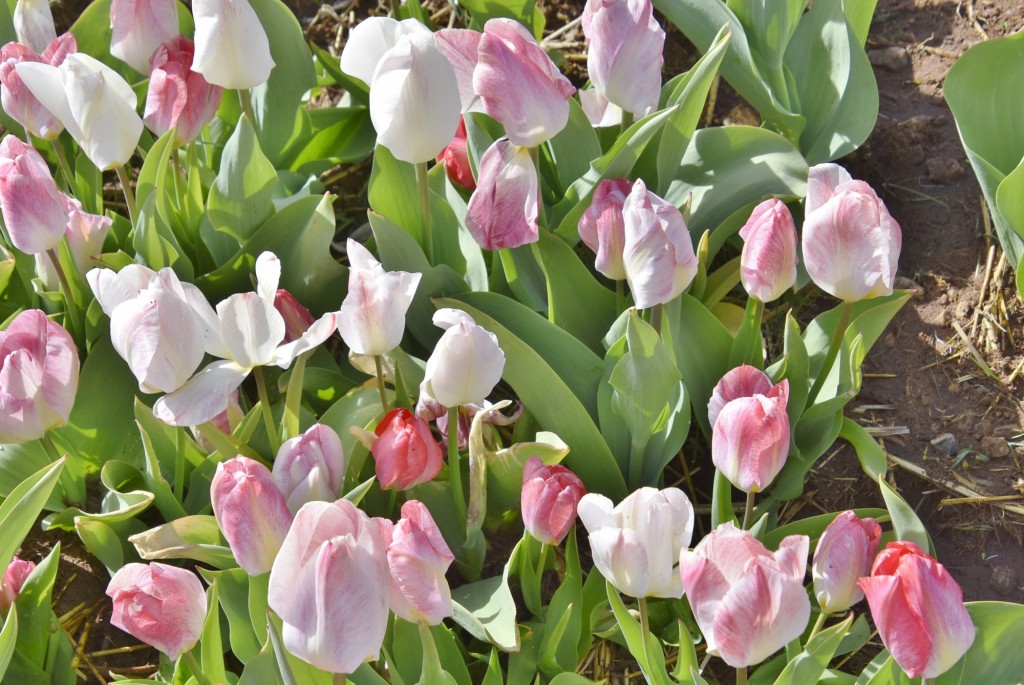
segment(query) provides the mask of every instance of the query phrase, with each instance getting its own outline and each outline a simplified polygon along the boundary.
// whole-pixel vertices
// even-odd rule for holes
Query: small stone
[[[894,348],[896,344],[896,337],[894,333],[890,332],[885,336],[883,342],[886,348]]]
[[[1006,439],[1000,437],[990,436],[986,436],[981,439],[980,446],[980,451],[990,457],[995,458],[1004,457],[1008,455],[1010,450]]]
[[[991,571],[990,580],[991,587],[999,594],[1005,596],[1009,596],[1014,594],[1019,591],[1019,573],[1010,565],[1006,564],[1002,564],[993,567]]]
[[[955,382],[951,382],[947,387],[947,391],[952,394],[956,395],[960,394],[961,390],[960,385]]]
[[[894,71],[907,67],[911,63],[906,48],[898,46],[887,47],[869,50],[867,53],[870,63],[874,66]]]
[[[956,454],[958,450],[958,444],[956,438],[950,433],[943,433],[933,438],[929,443],[941,454],[947,456],[952,456]]]
[[[946,158],[930,158],[926,160],[926,166],[929,179],[937,183],[946,184],[958,180],[964,176],[965,172],[963,165],[957,160]]]

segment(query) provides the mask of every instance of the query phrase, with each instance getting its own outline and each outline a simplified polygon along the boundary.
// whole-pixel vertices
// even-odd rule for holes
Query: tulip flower
[[[681,212],[674,206],[649,191],[642,180],[636,180],[623,205],[623,218],[625,226],[623,257],[627,280],[637,308],[644,309],[671,301],[688,287],[696,274],[698,266],[689,233]]]
[[[51,250],[57,246],[67,227],[69,216],[64,196],[58,189],[47,165],[39,153],[33,148],[12,135],[6,135],[0,143],[0,207],[8,234],[15,247],[28,254],[36,254]]]
[[[944,673],[960,660],[974,642],[975,628],[963,602],[961,588],[942,565],[910,541],[889,542],[875,559],[870,576],[856,581],[867,598],[873,620],[884,644],[900,667],[912,678],[932,679]]]
[[[582,17],[582,27],[589,46],[587,60],[588,73],[593,84],[611,103],[634,115],[642,115],[657,108],[661,86],[661,69],[664,62],[663,53],[665,33],[653,15],[653,7],[650,0],[587,0]]]
[[[470,29],[446,28],[438,31],[435,35],[438,47],[452,66],[457,78],[459,88],[462,112],[477,111],[482,111],[482,105],[473,86],[473,76],[479,57],[479,46],[483,33]]]
[[[34,96],[17,73],[16,65],[22,62],[35,62],[58,66],[63,62],[67,55],[77,51],[77,44],[74,36],[68,32],[51,42],[40,55],[33,49],[20,43],[8,43],[0,48],[0,102],[8,115],[24,127],[30,133],[45,140],[54,140],[64,128],[63,123]]]
[[[771,552],[749,532],[737,529],[730,521],[721,525],[700,541],[692,552],[683,549],[679,561],[679,572],[691,608],[707,644],[707,653],[719,656],[730,666],[742,668],[759,663],[803,633],[810,616],[810,602],[803,586],[809,543],[808,536],[789,536],[783,539],[777,552]]]
[[[389,352],[399,345],[405,328],[405,316],[415,294],[422,274],[399,271],[387,272],[368,250],[350,238],[347,242],[347,251],[351,266],[349,274],[348,293],[342,303],[337,319],[339,333],[346,344],[355,353],[369,355],[380,355]]]
[[[82,53],[68,54],[60,66],[31,62],[22,62],[16,65],[17,72],[27,87],[43,106],[58,118],[96,167],[103,171],[124,165],[133,154],[142,132],[143,122],[136,112],[137,98],[130,85],[117,73],[97,60]]]
[[[586,493],[586,489],[579,477],[566,467],[559,465],[545,465],[537,456],[530,456],[524,468],[521,501],[521,510],[525,528],[534,538],[547,545],[559,545],[575,522],[579,502]]]
[[[160,46],[179,35],[179,28],[177,12],[177,0],[113,0],[110,7],[110,18],[111,34],[110,54],[126,63],[139,73],[145,75],[150,73],[150,59]]]
[[[681,550],[687,547],[692,536],[694,516],[692,503],[681,490],[674,488],[659,490],[645,486],[631,494],[615,507],[607,497],[593,493],[585,494],[579,502],[578,513],[588,532],[594,563],[600,573],[622,593],[636,598],[655,597],[681,598],[683,587],[675,567]]]
[[[578,226],[578,232],[584,243],[596,253],[595,268],[603,275],[613,280],[621,281],[627,278],[623,257],[625,238],[625,226],[623,212],[625,201],[632,189],[632,183],[626,179],[605,179],[600,182],[594,192],[591,203],[580,219]]]
[[[333,501],[339,498],[345,475],[345,457],[340,437],[331,427],[317,423],[301,435],[285,441],[277,452],[272,471],[274,481],[287,500],[287,506],[293,515],[304,503],[312,501]]]
[[[715,467],[722,471],[734,486],[747,493],[761,492],[772,482],[784,465],[789,452],[790,440],[790,427],[787,411],[789,388],[788,379],[772,387],[768,380],[769,389],[763,393],[763,381],[754,367],[745,366],[733,370],[719,382],[709,406],[709,416],[714,415],[712,442],[712,459]],[[738,388],[757,388],[752,394],[732,396]]]
[[[226,539],[239,566],[250,575],[256,576],[269,572],[292,522],[292,513],[270,470],[258,462],[243,456],[238,456],[218,465],[211,483],[211,504],[218,524]]]
[[[835,613],[844,611],[865,597],[857,585],[858,579],[869,575],[874,557],[880,541],[882,527],[872,518],[859,519],[853,511],[845,511],[837,516],[827,527],[818,541],[813,557],[812,572],[814,592],[823,613]]]
[[[186,36],[177,36],[156,48],[149,62],[149,84],[144,113],[144,123],[159,137],[176,126],[175,144],[180,146],[191,142],[215,116],[221,99],[222,89],[207,82],[203,75],[192,70],[195,48],[195,44]]]
[[[191,303],[204,332],[206,352],[222,359],[208,365],[176,390],[160,398],[154,405],[154,414],[168,425],[183,426],[198,425],[211,419],[226,408],[229,396],[256,367],[271,365],[286,369],[297,356],[324,342],[333,332],[336,326],[335,314],[329,313],[322,316],[297,340],[285,344],[285,321],[273,305],[280,277],[280,261],[273,253],[264,252],[256,260],[257,291],[232,295],[217,305],[216,313],[203,299]]]
[[[386,631],[389,612],[390,575],[386,551],[376,525],[350,502],[342,499],[332,503],[310,501],[299,510],[270,573],[268,604],[283,620],[283,640],[288,651],[320,669],[335,673],[353,673],[365,660],[377,658]]]
[[[758,205],[739,233],[744,242],[741,257],[741,278],[744,288],[751,296],[763,302],[772,302],[795,284],[797,276],[797,236],[794,221],[788,208],[781,200],[774,198]]]
[[[189,571],[160,563],[154,562],[149,564],[131,563],[122,566],[112,578],[105,592],[113,601],[111,623],[164,653],[173,661],[195,645],[201,636],[207,611],[206,595],[197,576]]]
[[[278,289],[274,299],[274,307],[284,320],[286,329],[284,342],[288,343],[298,339],[313,325],[315,319],[308,309],[304,306],[290,293],[284,289]]]
[[[208,83],[230,89],[249,89],[266,82],[275,64],[271,54],[268,38],[259,18],[247,0],[193,0],[192,7],[195,24],[195,54],[192,70],[201,74]]]
[[[845,169],[835,164],[819,164],[810,169],[802,240],[803,258],[808,273],[816,285],[844,302],[853,302],[891,294],[901,246],[901,231],[882,201],[867,183],[853,180]]]
[[[448,177],[454,184],[471,191],[476,188],[476,182],[473,176],[472,169],[468,155],[467,144],[467,133],[464,119],[460,118],[459,124],[454,137],[438,157],[438,161],[442,164]]]
[[[48,320],[44,312],[33,309],[20,312],[0,335],[0,443],[22,443],[43,437],[46,431],[66,425],[74,404],[79,378],[79,361],[77,349],[70,335],[59,325]]]
[[[446,330],[439,340],[427,362],[423,386],[427,393],[442,405],[450,408],[468,404],[481,404],[484,398],[489,395],[501,377],[505,366],[505,356],[495,335],[477,324],[470,315],[460,310],[446,308],[437,310],[433,317],[434,324]]]
[[[43,52],[57,37],[52,13],[50,9],[48,0],[17,0],[13,14],[13,23],[18,42],[36,52]]]
[[[503,138],[496,141],[487,149],[480,162],[476,189],[470,198],[466,215],[467,228],[478,244],[488,250],[516,247],[539,240],[538,218],[539,184],[537,172],[527,148],[517,146]]]
[[[708,404],[708,424],[713,427],[717,420],[718,415],[727,403],[735,399],[746,397],[751,397],[757,394],[768,395],[774,387],[769,377],[762,371],[750,365],[742,365],[729,370],[716,384]]]
[[[96,265],[94,259],[102,253],[103,246],[113,222],[110,217],[95,215],[84,211],[80,201],[62,194],[68,216],[68,220],[64,235],[67,241],[71,255],[79,272],[84,274]],[[59,286],[59,276],[55,271],[50,260],[39,253],[35,253],[36,275],[50,291],[56,291]]]
[[[0,579],[0,615],[4,615],[14,603],[25,582],[36,566],[34,562],[23,560],[14,555]]]
[[[406,490],[414,486],[434,479],[440,471],[443,461],[441,447],[434,438],[427,421],[414,415],[407,409],[399,407],[388,412],[375,429],[377,439],[373,442],[371,450],[375,463],[375,472],[380,486],[385,489],[394,487],[399,490]]]
[[[139,383],[140,391],[146,393],[175,391],[185,383],[203,359],[205,345],[203,324],[195,309],[209,306],[201,292],[191,283],[182,283],[170,267],[154,272],[143,265],[131,264],[116,273],[108,269],[95,269],[85,275],[101,307],[110,319],[111,340],[115,349],[128,364]]]
[[[408,500],[401,507],[401,518],[396,525],[385,519],[374,519],[385,547],[390,574],[390,609],[398,617],[409,622],[436,626],[454,613],[450,590],[445,575],[454,557],[426,506],[416,500]]]
[[[379,63],[385,54],[399,43],[402,38],[415,35],[431,35],[430,30],[416,19],[407,19],[399,21],[389,17],[369,17],[358,23],[350,32],[340,58],[340,67],[343,72],[360,80],[370,86]]]

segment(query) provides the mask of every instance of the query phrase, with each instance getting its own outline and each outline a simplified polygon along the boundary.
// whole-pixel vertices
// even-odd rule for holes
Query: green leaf
[[[519,634],[516,622],[516,611],[515,602],[508,587],[509,564],[506,564],[503,575],[463,585],[452,590],[452,596],[454,611],[454,621],[476,638],[491,643],[506,652],[515,652],[520,648]]]
[[[249,578],[243,569],[235,569],[220,571],[208,571],[202,568],[200,572],[208,583],[216,583],[218,587],[218,599],[228,621],[231,652],[244,664],[248,664],[260,652],[261,646],[251,624],[248,606]],[[277,670],[271,667],[271,671]]]
[[[16,609],[20,639],[17,645],[17,652],[31,664],[50,672],[52,667],[45,658],[52,648],[50,644],[51,640],[68,640],[67,634],[60,630],[52,608],[52,594],[60,560],[60,544],[58,543],[45,558],[32,572],[23,585],[15,600],[12,612]]]
[[[124,564],[124,548],[120,536],[107,522],[86,519],[82,519],[76,522],[76,531],[83,543],[90,553],[100,560],[112,577]]]
[[[838,512],[803,518],[771,530],[764,535],[763,542],[768,549],[774,550],[778,548],[783,538],[792,535],[806,535],[811,539],[812,543],[819,538],[825,529],[837,516]],[[880,522],[888,521],[888,511],[880,508],[861,508],[852,510],[860,518],[874,518]]]
[[[838,624],[820,632],[809,641],[802,652],[788,662],[785,668],[775,681],[775,685],[802,685],[806,683],[815,683],[824,672],[835,653],[842,639],[849,631],[855,617],[851,612],[845,620]]]
[[[707,436],[711,433],[707,417],[707,404],[717,383],[728,370],[729,351],[732,344],[732,337],[729,332],[699,301],[684,293],[675,301],[665,306],[665,320],[670,334],[676,362],[694,410],[694,416]]]
[[[1024,605],[1004,602],[967,602],[966,607],[976,628],[975,640],[962,659],[945,673],[935,678],[935,685],[967,685],[973,683],[1010,683],[1019,682],[1024,671],[1024,652],[1020,648],[1019,636],[1021,627],[1024,623]]]
[[[366,107],[333,107],[307,111],[312,132],[302,146],[298,148],[289,163],[291,169],[307,173],[321,173],[336,165],[359,161],[373,152],[376,136]]]
[[[386,147],[379,146],[375,149],[368,189],[369,206],[374,212],[388,219],[408,233],[421,247],[423,246],[421,213],[417,202],[418,192],[414,165],[396,159]]]
[[[18,620],[16,611],[9,611],[2,628],[0,631],[0,680],[4,677],[14,652],[18,634]]]
[[[243,246],[255,232],[274,212],[272,198],[277,176],[274,166],[263,152],[251,122],[244,115],[222,151],[220,168],[209,194],[207,212],[213,230],[229,236]]]
[[[191,515],[178,518],[132,536],[129,539],[144,560],[172,559],[190,559],[219,568],[232,568],[237,565],[230,549],[225,543],[215,518],[209,515]]]
[[[843,2],[843,8],[848,22],[856,37],[859,44],[863,47],[866,43],[867,38],[877,4],[877,0],[863,0],[858,2]]]
[[[365,107],[369,107],[369,87],[360,80],[349,76],[340,69],[340,58],[332,55],[311,41],[309,45],[318,62],[330,78],[352,96],[352,99]]]
[[[898,493],[880,477],[878,481],[880,490],[890,515],[897,539],[913,542],[923,550],[934,556],[934,548],[925,528],[916,513]]]
[[[47,517],[44,521],[44,528],[59,528],[72,531],[79,519],[96,520],[112,523],[134,518],[152,504],[154,495],[144,489],[144,476],[135,466],[119,460],[111,460],[104,465],[100,472],[100,482],[108,491],[104,496],[100,513],[89,513],[75,507],[70,507]]]
[[[148,198],[140,207],[136,226],[133,232],[132,248],[143,264],[156,271],[170,266],[182,280],[191,281],[194,277],[194,268],[170,226],[161,216],[157,209],[157,195],[150,194]]]
[[[215,577],[207,592],[207,605],[208,609],[200,642],[200,660],[204,676],[212,683],[226,682],[227,678],[224,665],[224,652],[222,644],[220,628],[220,607],[218,598],[219,578]]]
[[[808,0],[733,0],[730,6],[744,27],[752,47],[761,58],[765,67],[771,72],[781,69],[783,58],[794,32],[804,13]],[[782,83],[782,94],[786,94],[785,87]]]
[[[559,181],[563,188],[567,187],[587,172],[591,162],[603,155],[600,142],[593,127],[575,98],[569,98],[569,118],[566,127],[547,142]]]
[[[59,478],[66,459],[62,459],[41,469],[14,488],[0,506],[0,529],[4,532],[0,538],[0,557],[5,565],[13,556],[32,527],[47,501]]]
[[[326,412],[321,417],[319,422],[334,429],[341,439],[344,453],[346,457],[346,472],[345,491],[350,490],[355,484],[367,455],[366,450],[348,430],[353,426],[373,430],[383,414],[378,393],[376,388],[354,389],[341,398]]]
[[[144,475],[147,489],[155,495],[154,503],[163,516],[165,520],[174,520],[187,515],[177,498],[161,472],[158,459],[148,434],[140,422],[136,424],[142,439],[145,458],[145,464]]]
[[[583,581],[574,527],[565,538],[565,577],[547,605],[546,624],[539,662],[542,669],[549,675],[573,671],[582,656],[579,646],[582,638],[590,636],[589,626],[584,623],[583,608]]]
[[[844,417],[839,437],[847,441],[854,447],[863,471],[873,480],[885,476],[887,469],[887,462],[885,452],[878,443],[862,426],[852,419]]]
[[[644,635],[641,625],[628,611],[620,598],[619,593],[611,583],[607,582],[606,587],[607,596],[617,622],[631,654],[637,661],[649,685],[671,685],[671,681],[666,670],[664,655],[659,639],[651,633]]]

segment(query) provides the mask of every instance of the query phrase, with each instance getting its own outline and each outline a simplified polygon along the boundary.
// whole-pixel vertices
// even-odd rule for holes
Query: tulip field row
[[[308,42],[290,9],[273,0],[96,0],[59,36],[46,0],[0,3],[0,322],[0,680],[27,683],[76,683],[79,656],[53,610],[60,547],[36,560],[18,549],[34,529],[72,531],[109,572],[110,623],[161,653],[152,674],[103,674],[109,682],[190,685],[516,685],[597,683],[586,665],[597,646],[611,643],[645,682],[797,684],[1020,683],[1024,667],[1019,641],[1024,605],[965,601],[916,513],[886,479],[886,452],[844,409],[862,388],[862,361],[911,294],[893,287],[902,245],[901,227],[874,188],[841,165],[876,125],[879,92],[864,48],[876,3],[804,0],[588,0],[577,23],[586,37],[586,82],[570,82],[538,7],[518,2],[405,3],[354,25],[338,55]],[[1020,160],[975,130],[985,113],[970,104],[989,73],[1024,57],[1018,35],[964,62],[953,108],[1012,264],[1020,259]],[[847,442],[886,505],[791,520],[779,512],[803,492],[808,473],[838,440]],[[365,227],[339,228],[323,174],[371,159]],[[758,112],[762,126],[699,126],[720,77]],[[684,73],[667,73],[663,21],[678,27],[700,52]],[[814,317],[797,317],[796,301],[811,292],[827,305]],[[703,499],[679,465],[702,469],[712,495]]]

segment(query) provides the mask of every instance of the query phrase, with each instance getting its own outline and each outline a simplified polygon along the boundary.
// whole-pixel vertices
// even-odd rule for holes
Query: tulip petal
[[[220,327],[220,334],[230,353],[229,358],[234,360],[241,366],[249,368],[270,363],[278,346],[284,340],[285,326],[283,318],[273,306],[272,299],[269,303],[255,292],[248,292],[232,295],[218,304],[217,311]]]
[[[478,59],[479,44],[483,34],[477,30],[467,29],[448,28],[439,30],[435,35],[439,49],[448,60],[454,70],[457,80],[462,112],[473,111],[482,107],[473,86],[473,75]]]
[[[478,244],[489,250],[516,247],[535,242],[539,239],[538,217],[539,185],[536,169],[527,148],[515,146],[506,139],[499,139],[488,148],[480,162],[476,188],[471,197],[467,208],[466,223],[468,229]]]
[[[247,0],[193,0],[192,7],[195,24],[194,40],[196,45],[193,70],[203,75],[208,83],[231,89],[246,89],[253,88],[266,82],[275,66],[270,50],[269,41],[258,16]]]
[[[708,414],[709,424],[713,427],[722,408],[730,401],[742,397],[751,397],[756,394],[768,395],[773,386],[768,376],[761,370],[749,365],[742,365],[732,369],[723,376],[716,385],[708,405]]]
[[[321,344],[331,336],[337,326],[337,318],[335,313],[327,313],[315,322],[295,341],[277,347],[270,358],[269,365],[275,365],[281,368],[287,368],[295,358]]]
[[[396,45],[402,36],[417,33],[430,33],[429,29],[414,19],[399,21],[389,17],[368,17],[354,26],[348,36],[340,58],[340,67],[342,71],[370,85],[375,71],[383,55]]]
[[[171,426],[196,426],[211,420],[228,407],[230,395],[242,382],[249,373],[249,369],[243,368],[231,361],[218,361],[208,365],[177,390],[162,397],[154,404],[153,411],[155,416]]]
[[[64,80],[58,67],[47,64],[31,62],[21,62],[14,67],[25,85],[40,103],[62,123],[72,137],[77,141],[83,138],[82,130],[71,109],[65,89]]]

